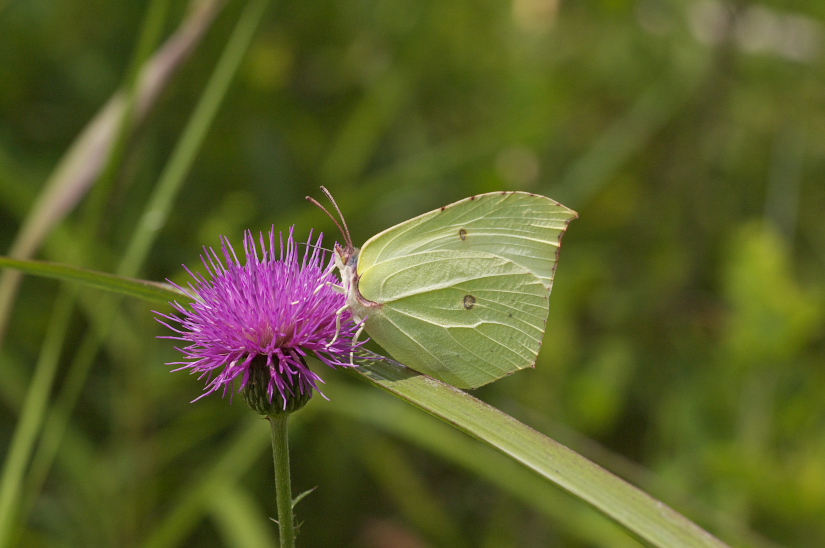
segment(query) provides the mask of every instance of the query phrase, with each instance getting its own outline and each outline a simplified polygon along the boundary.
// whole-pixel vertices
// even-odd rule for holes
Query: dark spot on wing
[[[460,229],[458,233],[461,240],[466,240],[467,236],[467,231],[463,228],[461,229]]]
[[[471,295],[465,295],[464,299],[463,300],[463,304],[464,308],[468,310],[472,309],[475,305],[476,301],[475,297]]]

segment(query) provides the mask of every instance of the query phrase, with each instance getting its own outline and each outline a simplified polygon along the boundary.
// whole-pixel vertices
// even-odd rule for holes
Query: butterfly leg
[[[335,314],[336,318],[336,329],[335,334],[333,338],[326,346],[328,348],[332,346],[336,341],[340,333],[341,327],[341,317],[344,311],[348,310],[348,305],[345,305],[339,309]]]
[[[342,294],[346,292],[345,288],[343,286],[330,282],[321,283],[314,291],[313,295],[317,294],[322,288],[326,287],[330,287],[337,293]]]
[[[366,323],[362,321],[354,336],[352,340],[352,349],[350,353],[350,364],[355,366],[354,361],[354,348],[357,344],[359,338],[363,331]]]

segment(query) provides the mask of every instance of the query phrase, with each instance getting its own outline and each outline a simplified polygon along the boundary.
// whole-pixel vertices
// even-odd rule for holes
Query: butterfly
[[[345,245],[335,244],[334,261],[342,279],[339,290],[346,294],[346,308],[374,341],[405,366],[460,388],[476,388],[524,368],[534,366],[543,338],[549,311],[549,302],[562,238],[570,221],[578,217],[577,213],[547,197],[518,191],[496,192],[472,196],[401,223],[373,236],[359,249],[354,247],[344,217],[328,190],[321,187],[338,212],[344,227],[315,200],[307,197],[331,216],[344,236]]]

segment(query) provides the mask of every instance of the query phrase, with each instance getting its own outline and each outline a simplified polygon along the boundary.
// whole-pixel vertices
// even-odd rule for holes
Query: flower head
[[[202,259],[207,276],[187,270],[196,281],[185,288],[176,286],[194,300],[188,308],[176,302],[172,304],[179,314],[158,314],[164,318],[182,324],[178,330],[159,318],[161,322],[179,335],[166,337],[192,343],[181,350],[187,361],[172,363],[208,379],[204,396],[222,389],[224,396],[238,378],[246,400],[255,408],[248,395],[248,389],[258,387],[256,400],[267,399],[282,410],[295,410],[294,404],[308,401],[321,378],[307,367],[304,359],[310,352],[330,367],[349,366],[350,353],[354,350],[353,339],[358,327],[348,310],[342,311],[346,299],[331,286],[336,282],[330,267],[324,267],[326,253],[321,249],[322,235],[313,244],[311,234],[301,259],[290,228],[285,247],[282,233],[276,241],[274,228],[267,237],[259,235],[260,254],[252,233],[247,231],[244,237],[245,265],[241,263],[227,238],[221,237],[223,262],[212,248],[204,248]]]

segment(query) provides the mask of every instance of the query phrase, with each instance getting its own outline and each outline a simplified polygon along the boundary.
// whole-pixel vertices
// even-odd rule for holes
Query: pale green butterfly
[[[370,238],[359,250],[353,247],[346,223],[330,193],[322,187],[341,217],[346,247],[335,244],[335,266],[339,269],[346,306],[363,329],[395,359],[413,369],[460,388],[476,388],[524,368],[534,366],[542,341],[549,311],[549,301],[562,238],[570,221],[578,217],[577,213],[548,198],[524,192],[494,192],[470,197],[398,224]]]

